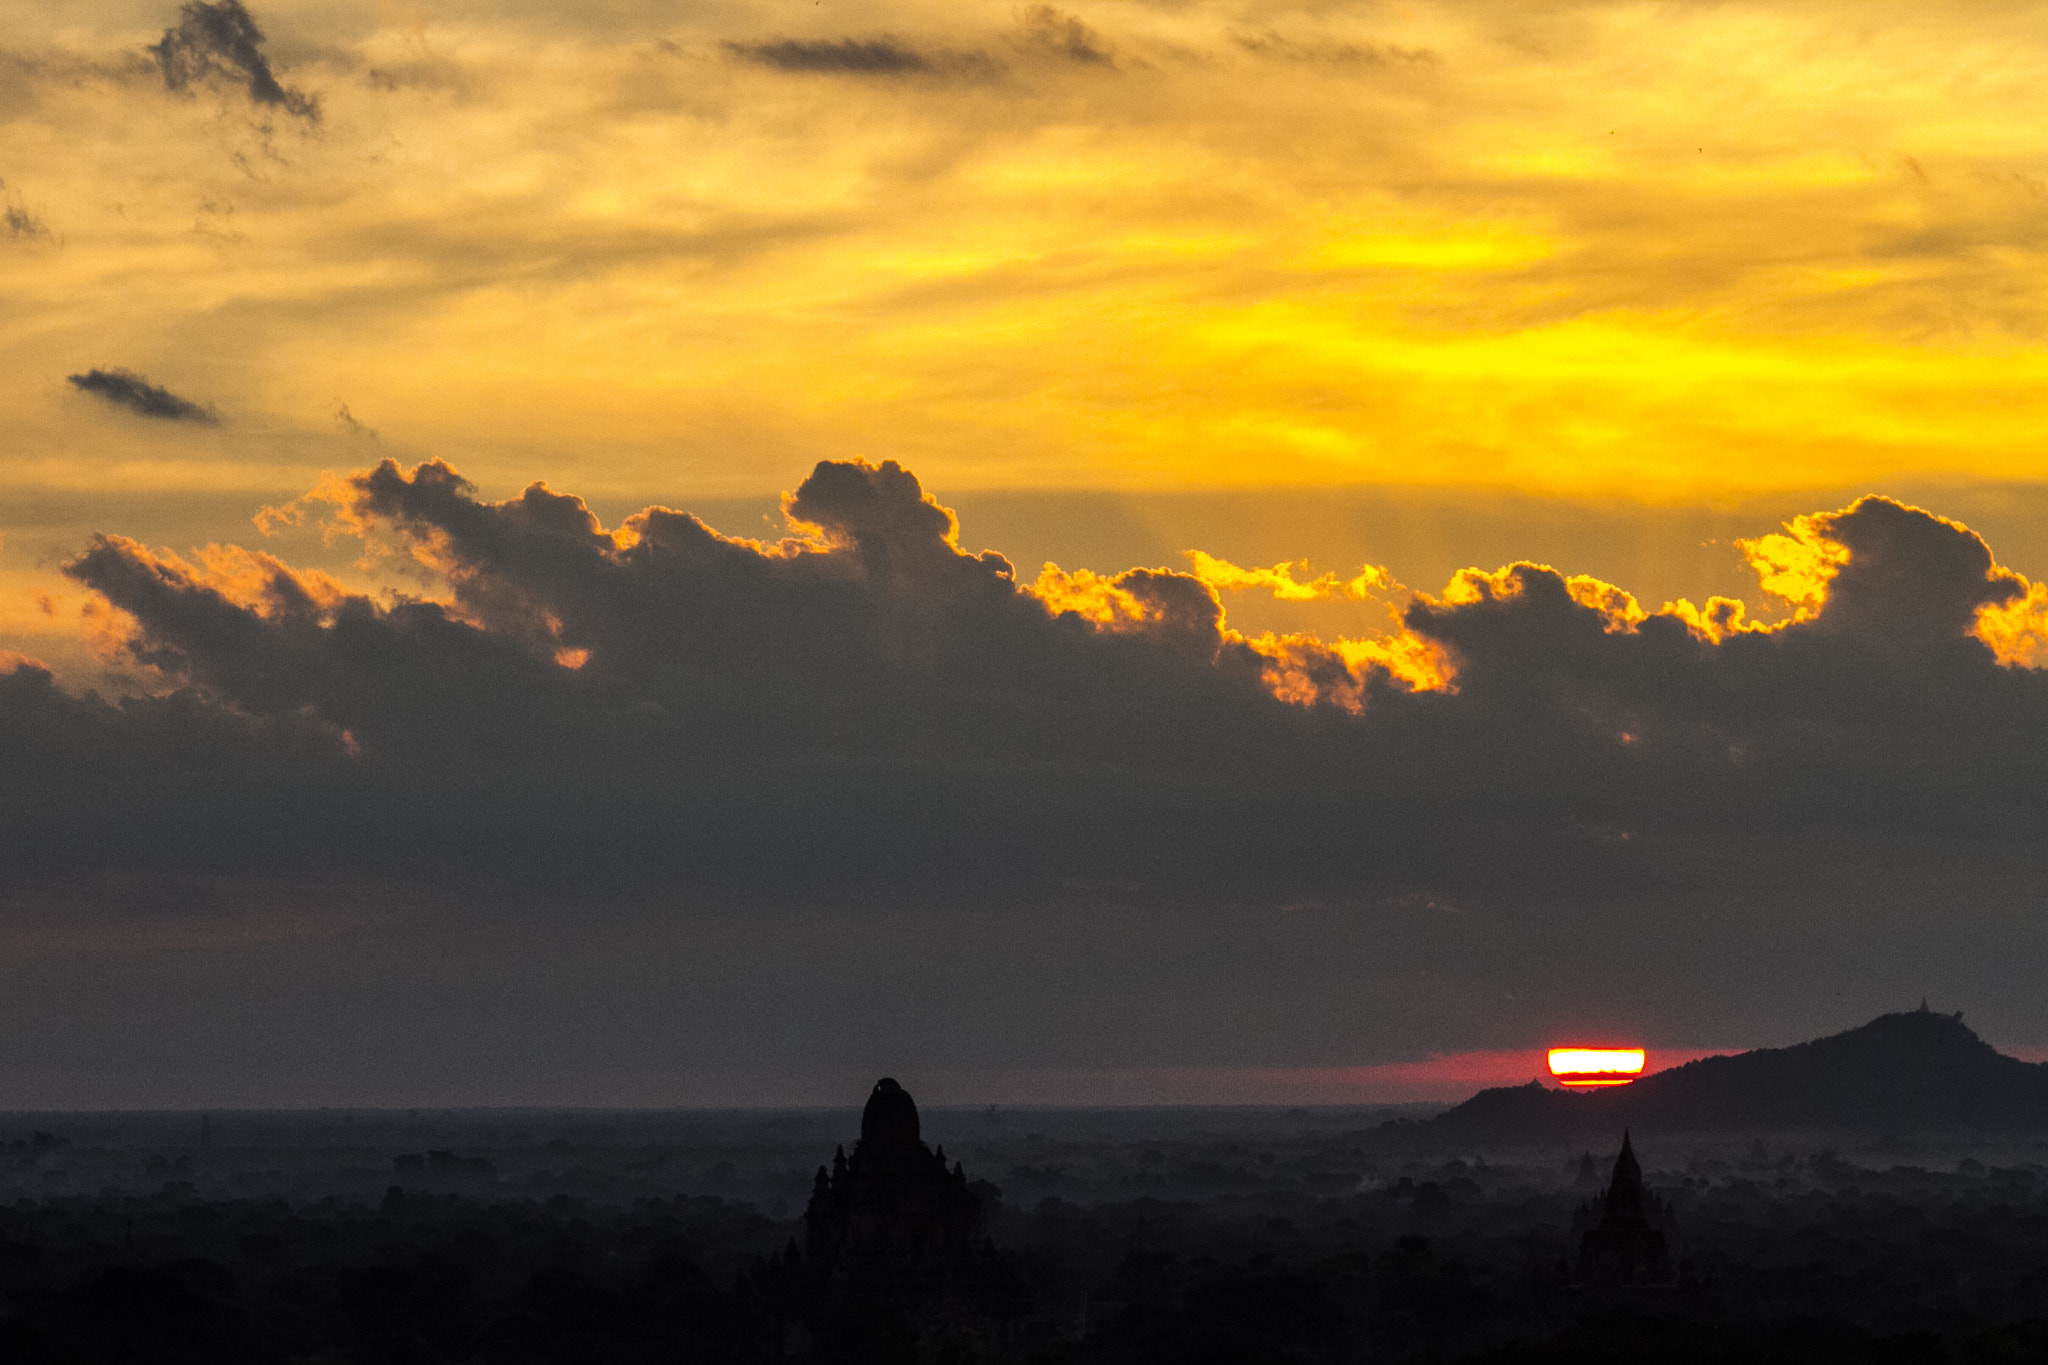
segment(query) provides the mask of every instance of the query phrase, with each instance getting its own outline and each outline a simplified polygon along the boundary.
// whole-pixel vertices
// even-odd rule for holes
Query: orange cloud
[[[1354,671],[1377,666],[1416,691],[1455,691],[1455,666],[1449,653],[1438,643],[1404,629],[1386,636],[1363,639],[1339,638],[1332,647]]]
[[[1331,704],[1356,714],[1365,710],[1368,679],[1377,670],[1412,691],[1455,691],[1455,669],[1448,652],[1436,643],[1404,629],[1379,637],[1359,639],[1340,637],[1328,644],[1309,634],[1233,636],[1265,660],[1261,679],[1276,698],[1298,705]]]
[[[1125,585],[1129,575],[1105,575],[1083,568],[1068,573],[1049,561],[1044,565],[1037,580],[1026,589],[1041,600],[1053,614],[1073,613],[1101,630],[1115,633],[1139,630],[1162,617],[1161,605],[1136,595]]]
[[[1749,631],[1765,631],[1776,627],[1748,619],[1746,604],[1737,599],[1716,595],[1709,598],[1703,608],[1684,598],[1663,604],[1658,614],[1675,617],[1684,621],[1695,636],[1710,644],[1718,644],[1733,635]]]
[[[245,606],[268,618],[293,610],[310,609],[326,620],[352,593],[334,577],[319,570],[294,568],[272,555],[235,546],[209,544],[194,552],[199,562],[196,566],[186,564],[175,555],[159,554],[159,562],[190,574],[196,583],[213,589],[232,602]]]
[[[2022,580],[2026,584],[2023,594],[2003,604],[1989,604],[1980,609],[1975,630],[1976,637],[1991,648],[2000,663],[2008,666],[2034,668],[2048,667],[2048,582]]]
[[[1401,603],[1419,602],[1454,608],[1517,601],[1537,579],[1555,579],[1569,601],[1598,615],[1606,634],[1636,634],[1653,616],[1676,619],[1703,645],[1717,646],[1738,635],[1775,632],[1821,620],[1835,594],[1838,578],[1854,563],[1865,595],[1868,577],[1917,572],[1917,565],[1886,537],[1907,534],[1930,537],[1961,557],[1924,585],[1932,605],[1946,593],[1962,593],[1975,623],[1967,630],[2007,666],[2048,667],[2048,584],[2034,584],[1991,561],[1989,548],[1963,524],[1885,499],[1863,498],[1840,510],[1799,515],[1775,532],[1736,542],[1766,595],[1790,608],[1783,620],[1756,620],[1740,599],[1716,595],[1700,605],[1685,597],[1663,603],[1653,614],[1629,591],[1592,575],[1567,575],[1546,565],[1522,561],[1492,570],[1466,568],[1455,573],[1439,597],[1407,592],[1383,569],[1369,565],[1349,581],[1331,573],[1302,578],[1299,560],[1249,569],[1202,551],[1189,551],[1192,575],[1218,605],[1224,592],[1263,590],[1282,601],[1301,603],[1401,594],[1388,631],[1367,637],[1323,636],[1311,631],[1240,634],[1217,617],[1218,644],[1240,646],[1260,658],[1263,682],[1274,696],[1291,704],[1363,711],[1375,672],[1412,691],[1456,691],[1459,665],[1455,650],[1410,628],[1402,618]],[[1132,577],[1048,567],[1031,590],[1054,611],[1071,611],[1107,632],[1143,632],[1167,615],[1163,601],[1131,591]],[[1843,629],[1863,608],[1852,605],[1836,613]],[[1849,542],[1860,535],[1864,543],[1860,553]]]
[[[1217,589],[1270,588],[1281,600],[1310,601],[1341,595],[1358,599],[1375,589],[1397,585],[1386,571],[1369,566],[1347,583],[1330,574],[1303,584],[1291,576],[1292,562],[1248,571],[1196,550],[1192,576],[1141,569],[1110,577],[1084,569],[1068,572],[1048,563],[1028,590],[1056,614],[1071,612],[1105,633],[1141,633],[1175,620],[1183,629],[1211,630],[1216,648],[1239,648],[1258,658],[1262,683],[1276,698],[1299,706],[1332,705],[1354,713],[1364,710],[1370,676],[1377,671],[1411,690],[1442,690],[1451,686],[1453,668],[1447,650],[1398,624],[1384,636],[1356,639],[1340,636],[1328,642],[1310,632],[1245,634],[1226,625]],[[1161,592],[1164,581],[1199,587],[1204,602],[1214,607],[1213,622],[1195,621],[1186,592]]]
[[[1547,565],[1522,560],[1490,572],[1476,568],[1464,569],[1455,574],[1439,600],[1446,605],[1465,606],[1487,601],[1513,600],[1523,594],[1528,573],[1554,574],[1562,579],[1571,600],[1602,615],[1608,633],[1632,632],[1647,616],[1633,595],[1620,588],[1589,575],[1566,576]]]
[[[1367,600],[1373,593],[1398,587],[1387,569],[1365,564],[1356,577],[1341,582],[1335,573],[1327,573],[1305,583],[1292,576],[1296,561],[1284,561],[1269,568],[1246,569],[1196,549],[1186,552],[1193,563],[1194,576],[1218,590],[1269,589],[1277,600],[1305,602],[1341,597],[1357,600]]]
[[[1774,533],[1735,542],[1758,576],[1761,589],[1791,606],[1794,620],[1806,620],[1818,615],[1826,600],[1830,583],[1850,557],[1849,549],[1830,536],[1829,519],[1833,514],[1811,514],[1798,517],[1786,525],[1784,534]]]

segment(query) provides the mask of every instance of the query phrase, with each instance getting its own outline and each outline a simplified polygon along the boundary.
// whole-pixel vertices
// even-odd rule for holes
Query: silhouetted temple
[[[806,1214],[805,1261],[813,1275],[845,1282],[868,1292],[914,1290],[941,1284],[973,1269],[984,1246],[982,1202],[957,1163],[948,1171],[942,1146],[936,1154],[921,1139],[918,1111],[910,1095],[892,1078],[876,1083],[863,1113],[860,1138],[849,1158],[841,1147],[830,1169],[820,1167]]]
[[[1677,1230],[1675,1220],[1663,1202],[1645,1188],[1641,1169],[1632,1149],[1630,1137],[1626,1132],[1607,1190],[1579,1208],[1573,1222],[1579,1248],[1572,1281],[1581,1286],[1668,1286],[1677,1282]]]
[[[813,1344],[827,1343],[822,1359],[867,1362],[910,1360],[990,1362],[1002,1359],[1043,1317],[1034,1317],[1034,1296],[1014,1257],[997,1251],[985,1228],[999,1206],[1000,1190],[984,1182],[969,1182],[963,1169],[923,1143],[916,1104],[894,1079],[883,1078],[873,1088],[862,1115],[860,1137],[849,1156],[841,1146],[829,1167],[820,1167],[806,1212],[803,1244],[762,1260],[752,1281],[772,1326],[775,1357],[808,1355]]]

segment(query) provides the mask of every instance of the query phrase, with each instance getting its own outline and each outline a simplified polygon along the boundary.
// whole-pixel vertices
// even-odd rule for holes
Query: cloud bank
[[[601,779],[605,804],[641,826],[674,816],[677,836],[631,851],[612,874],[659,876],[678,857],[708,875],[763,876],[691,841],[695,819],[737,838],[746,821],[691,810],[696,779],[740,769],[771,801],[749,839],[852,819],[927,842],[926,869],[1010,864],[1033,879],[1122,878],[1140,869],[1166,889],[1207,884],[1253,842],[1291,847],[1225,875],[1244,893],[1272,901],[1382,891],[1409,879],[1481,883],[1512,868],[1466,867],[1464,839],[1502,819],[1531,822],[1568,849],[1599,832],[1848,826],[1877,833],[1983,832],[2048,799],[2032,740],[2043,677],[2008,653],[2038,592],[1960,524],[1878,497],[1745,544],[1790,617],[1767,626],[1727,599],[1647,612],[1619,588],[1530,563],[1461,573],[1440,596],[1415,595],[1393,636],[1370,641],[1241,634],[1229,628],[1217,586],[1342,591],[1196,556],[1198,573],[1138,568],[1113,576],[1047,569],[1030,585],[998,553],[963,551],[953,517],[895,463],[824,462],[785,502],[790,534],[773,543],[727,537],[687,513],[651,507],[607,531],[579,498],[536,484],[506,503],[485,502],[446,464],[384,464],[324,486],[307,504],[445,587],[445,596],[376,600],[252,550],[212,547],[193,563],[109,533],[65,569],[124,621],[119,649],[161,682],[157,696],[114,703],[58,697],[30,668],[15,675],[22,696],[103,721],[171,714],[306,758],[313,791],[370,782],[399,793],[486,794],[496,779],[539,796],[534,823],[567,818],[544,794]],[[1438,828],[1433,845],[1361,852],[1337,830],[1389,821]],[[941,793],[964,783],[1007,814],[962,840]],[[1042,797],[1084,800],[1078,839],[1044,838]],[[1110,812],[1159,824],[1163,845],[1094,840]],[[833,870],[895,879],[899,849],[880,845]],[[1222,803],[1212,816],[1167,835],[1199,793]],[[572,882],[590,871],[572,851],[542,855]]]
[[[562,1074],[836,1056],[871,1080],[935,1048],[952,1067],[1347,1066],[1526,1043],[1567,1026],[1699,1047],[1812,1037],[1933,994],[2010,1042],[2043,1041],[2038,677],[2048,588],[2003,572],[1968,532],[1853,492],[1886,488],[1966,518],[2039,577],[2038,484],[1939,487],[1932,479],[2036,480],[2044,400],[2042,51],[2021,10],[1898,6],[1330,4],[869,5],[277,6],[29,6],[0,50],[0,480],[0,645],[52,664],[7,668],[7,831],[0,873],[0,1077],[177,1075],[184,1056],[297,1076],[484,1075],[509,1057]],[[103,420],[53,380],[113,358],[162,378],[201,354],[224,422]],[[241,519],[377,452],[405,463],[336,482],[303,512],[366,540],[377,574],[308,525],[240,550]],[[969,542],[862,452],[891,453],[1000,535]],[[784,531],[762,531],[755,499],[829,456]],[[703,516],[624,513],[680,489]],[[536,469],[577,494],[512,497]]]
[[[2048,802],[2048,681],[2013,646],[2040,635],[2040,587],[2006,570],[1965,526],[1881,497],[1803,519],[1744,546],[1783,608],[1767,623],[1727,599],[1646,610],[1620,588],[1531,563],[1461,573],[1440,595],[1414,594],[1386,638],[1246,637],[1227,623],[1218,561],[1100,575],[1049,566],[1028,584],[1000,554],[963,549],[954,518],[896,463],[823,462],[788,498],[782,539],[735,539],[684,512],[653,506],[607,530],[580,499],[538,483],[503,503],[484,500],[447,464],[389,462],[328,483],[284,515],[324,518],[433,590],[374,598],[255,550],[213,546],[188,559],[105,533],[65,569],[99,601],[101,638],[154,688],[130,698],[71,695],[25,660],[0,677],[0,791],[15,831],[0,866],[17,921],[206,925],[288,912],[296,935],[460,911],[499,927],[531,914],[684,936],[703,952],[691,970],[781,975],[741,1012],[800,1008],[788,993],[882,983],[950,1019],[954,1062],[1058,1054],[1210,1061],[1342,1052],[1366,1033],[1469,1041],[1572,1017],[1681,1028],[1811,986],[1833,969],[1870,981],[1937,978],[2021,1019],[2013,961],[2043,939],[2029,899]],[[1153,1019],[1110,1045],[1070,1020],[1021,1045],[1012,1030],[1044,1012]],[[1280,567],[1226,582],[1230,589],[1343,592]]]

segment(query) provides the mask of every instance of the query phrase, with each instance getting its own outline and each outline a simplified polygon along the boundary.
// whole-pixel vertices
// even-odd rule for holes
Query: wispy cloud
[[[14,242],[54,243],[56,238],[46,220],[39,214],[31,210],[21,199],[9,192],[4,200],[0,200],[0,233]],[[0,191],[6,191],[6,183],[0,180]]]
[[[161,386],[149,383],[145,377],[127,369],[117,367],[105,370],[96,368],[67,376],[67,382],[82,391],[142,416],[158,419],[214,425],[219,419],[210,408],[182,397]]]
[[[0,214],[0,227],[4,227],[6,234],[15,241],[39,242],[53,242],[56,238],[45,220],[23,206],[10,204]]]
[[[2031,479],[2048,404],[2048,297],[2037,234],[2042,143],[2029,110],[2048,68],[2006,10],[1976,8],[1931,22],[1879,6],[1850,33],[1820,9],[1678,5],[1653,26],[1625,6],[1326,5],[1258,17],[1219,1],[970,8],[890,0],[857,20],[749,5],[665,18],[544,1],[419,24],[363,18],[286,37],[253,8],[193,10],[146,59],[129,29],[25,25],[0,105],[37,114],[0,123],[0,169],[36,189],[21,211],[62,234],[65,251],[6,251],[20,335],[92,335],[99,354],[145,354],[154,337],[202,334],[251,405],[331,427],[285,379],[345,353],[357,407],[406,414],[407,429],[489,480],[516,480],[551,451],[604,455],[607,485],[762,493],[795,461],[885,449],[961,487],[1427,484],[1662,500],[1894,484],[1913,470]],[[167,104],[165,81],[218,85],[236,106],[283,124],[288,94],[324,99],[321,132],[281,159],[212,103]],[[191,205],[233,199],[234,233],[193,236]],[[660,382],[617,383],[616,357],[631,351]],[[220,181],[223,150],[247,171],[248,192]],[[156,167],[147,195],[113,168]],[[69,155],[27,133],[63,126]]]
[[[930,72],[936,67],[933,57],[888,37],[864,40],[846,38],[833,40],[805,40],[786,39],[754,43],[727,42],[724,49],[740,60],[785,71],[834,74],[887,75]]]
[[[357,418],[346,403],[340,403],[336,409],[335,417],[342,427],[351,437],[375,441],[380,438],[378,431]]]
[[[1385,44],[1339,41],[1324,37],[1309,39],[1293,38],[1272,29],[1254,32],[1232,32],[1231,39],[1244,51],[1260,57],[1297,62],[1321,62],[1341,64],[1378,65],[1391,63],[1432,64],[1441,61],[1441,55],[1428,48],[1411,48]]]
[[[1113,51],[1099,32],[1075,16],[1049,5],[1041,4],[1023,11],[1021,18],[1025,43],[1041,52],[1073,63],[1111,67],[1116,64]]]
[[[157,62],[167,89],[181,93],[196,85],[216,82],[240,86],[256,105],[277,109],[313,124],[321,119],[320,97],[280,83],[262,49],[266,37],[239,0],[192,0],[181,7],[179,24],[166,30],[160,42],[147,49]]]

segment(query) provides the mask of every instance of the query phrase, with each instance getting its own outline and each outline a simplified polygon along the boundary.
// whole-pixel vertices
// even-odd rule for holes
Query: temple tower
[[[1577,1211],[1573,1224],[1579,1247],[1572,1281],[1577,1285],[1644,1287],[1673,1285],[1677,1280],[1677,1223],[1665,1203],[1647,1189],[1627,1131],[1607,1189]]]
[[[921,1139],[919,1114],[912,1098],[894,1079],[884,1078],[875,1084],[863,1113],[860,1138],[849,1157],[841,1148],[830,1168],[820,1167],[806,1214],[805,1262],[819,1276],[878,1289],[908,1289],[943,1281],[972,1266],[984,1240],[982,1206],[957,1162],[948,1170],[942,1147],[936,1154]]]

